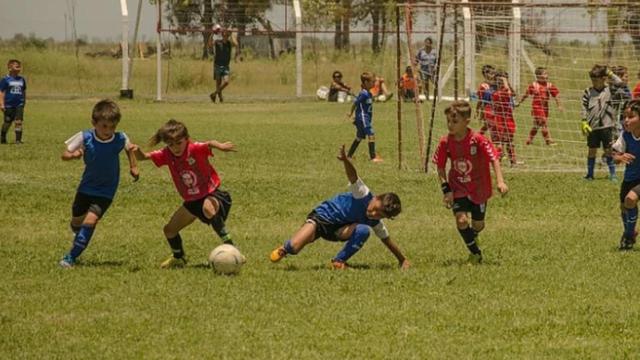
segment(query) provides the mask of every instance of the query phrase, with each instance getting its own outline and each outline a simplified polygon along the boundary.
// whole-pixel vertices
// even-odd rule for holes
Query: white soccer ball
[[[377,98],[377,99],[379,102],[383,102],[386,101],[386,96],[384,95],[379,95]]]
[[[234,245],[224,244],[212,249],[208,259],[211,266],[216,273],[228,275],[233,274],[237,274],[240,270],[242,266],[246,261],[246,259]]]
[[[426,95],[422,94],[419,94],[419,101],[421,101],[422,102],[427,100],[427,99]]]

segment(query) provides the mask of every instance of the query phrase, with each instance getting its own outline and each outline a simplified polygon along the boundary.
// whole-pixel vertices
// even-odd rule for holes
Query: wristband
[[[441,184],[441,189],[444,195],[451,192],[451,188],[448,182],[445,182]]]

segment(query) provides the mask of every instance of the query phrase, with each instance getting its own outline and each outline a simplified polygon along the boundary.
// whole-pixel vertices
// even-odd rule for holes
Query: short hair
[[[495,70],[496,70],[494,66],[489,64],[484,64],[482,68],[482,74],[485,75],[490,72],[495,72]]]
[[[413,69],[412,68],[410,65],[408,65],[405,70],[407,72],[411,71],[411,73]]]
[[[97,103],[93,108],[92,115],[92,120],[95,124],[100,121],[107,121],[114,124],[118,124],[121,118],[120,110],[117,104],[113,100],[107,99],[103,99]]]
[[[628,70],[626,66],[615,66],[611,69],[614,74],[620,77],[625,75],[626,73],[627,75]]]
[[[424,41],[427,42],[427,41],[432,44],[433,44],[433,39],[430,37],[426,37]]]
[[[189,138],[189,134],[185,124],[175,119],[171,119],[157,130],[155,134],[150,138],[149,143],[151,147],[161,142],[166,143],[170,141],[185,138]]]
[[[545,71],[546,73],[546,68],[544,67],[537,67],[534,72],[536,76],[542,75]]]
[[[445,115],[453,115],[460,114],[463,118],[468,119],[471,117],[471,106],[469,102],[464,100],[456,100],[451,103],[448,107],[446,107],[444,111]]]
[[[342,73],[338,70],[335,70],[332,74],[332,78],[334,78],[339,75],[341,77],[342,77]]]
[[[640,99],[636,99],[629,101],[629,102],[625,108],[625,112],[633,112],[638,116],[640,116]]]
[[[15,59],[10,59],[9,61],[8,59],[7,66],[8,66],[14,63],[18,63],[16,64],[21,65],[21,62],[19,60]]]
[[[591,78],[595,78],[606,77],[607,75],[607,66],[603,65],[595,64],[589,72],[589,74]]]
[[[364,83],[366,81],[374,81],[375,79],[375,75],[371,72],[365,71],[367,72],[363,72],[360,77],[362,83]]]
[[[401,203],[400,199],[398,195],[392,192],[389,192],[378,195],[382,203],[383,210],[385,215],[389,218],[393,218],[400,214],[402,210]]]

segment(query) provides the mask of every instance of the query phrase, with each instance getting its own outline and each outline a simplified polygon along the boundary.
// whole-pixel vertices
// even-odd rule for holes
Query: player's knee
[[[625,196],[624,203],[624,207],[627,209],[631,209],[636,207],[638,203],[638,196],[635,192],[631,191]]]
[[[176,237],[177,233],[170,224],[166,224],[163,228],[163,232],[165,236],[165,237],[170,238]]]
[[[204,216],[208,219],[213,219],[217,212],[219,206],[217,201],[216,199],[212,197],[208,197],[203,203],[202,211],[203,211]]]
[[[456,225],[458,229],[464,229],[468,227],[469,226],[469,222],[468,218],[466,214],[460,214],[456,215]]]
[[[357,224],[350,238],[355,239],[359,242],[358,243],[362,244],[367,241],[370,235],[369,227],[366,225],[361,224]]]

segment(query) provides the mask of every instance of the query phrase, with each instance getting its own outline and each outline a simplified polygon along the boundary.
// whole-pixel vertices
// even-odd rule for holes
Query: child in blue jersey
[[[294,255],[298,253],[308,244],[320,237],[330,241],[337,241],[346,242],[343,248],[331,261],[332,269],[344,269],[348,268],[347,261],[367,242],[370,227],[397,259],[401,268],[406,269],[411,265],[397,245],[391,239],[382,219],[396,217],[401,211],[401,205],[399,197],[394,193],[385,193],[375,196],[358,176],[355,168],[346,154],[343,144],[338,159],[343,162],[346,174],[350,183],[350,192],[341,193],[317,206],[307,217],[305,224],[288,240],[282,245],[271,252],[270,257],[271,262],[278,262],[289,254]]]
[[[362,89],[355,99],[348,116],[349,120],[353,115],[355,110],[355,118],[353,123],[356,127],[356,137],[351,146],[347,155],[351,159],[360,143],[366,137],[368,141],[370,159],[374,162],[381,162],[384,160],[376,154],[375,147],[375,134],[372,127],[372,106],[373,100],[372,95],[369,90],[373,85],[375,80],[375,75],[370,72],[365,72],[361,74],[361,85]]]
[[[621,213],[624,231],[620,241],[619,250],[631,250],[636,242],[637,233],[635,229],[638,217],[638,210],[637,206],[640,196],[640,100],[636,99],[629,102],[625,110],[624,129],[617,140],[613,145],[613,158],[616,163],[625,163],[625,167],[624,176],[620,191]]]
[[[110,100],[102,100],[94,106],[92,114],[92,129],[81,131],[65,141],[66,147],[62,155],[62,160],[69,160],[83,158],[85,165],[85,169],[72,206],[72,217],[70,225],[75,235],[72,247],[59,263],[60,267],[69,268],[74,266],[78,258],[88,245],[98,222],[108,209],[115,195],[119,182],[120,168],[118,154],[124,149],[127,153],[131,176],[137,181],[139,173],[133,152],[138,147],[130,143],[125,133],[115,131],[121,117],[120,110],[116,103]]]
[[[22,127],[23,121],[24,108],[26,100],[26,91],[27,87],[26,80],[18,74],[22,71],[20,60],[10,59],[7,65],[9,74],[0,80],[0,110],[4,113],[2,126],[0,134],[0,144],[7,144],[7,133],[12,123],[15,121],[15,140],[16,144],[21,144],[23,131]]]

